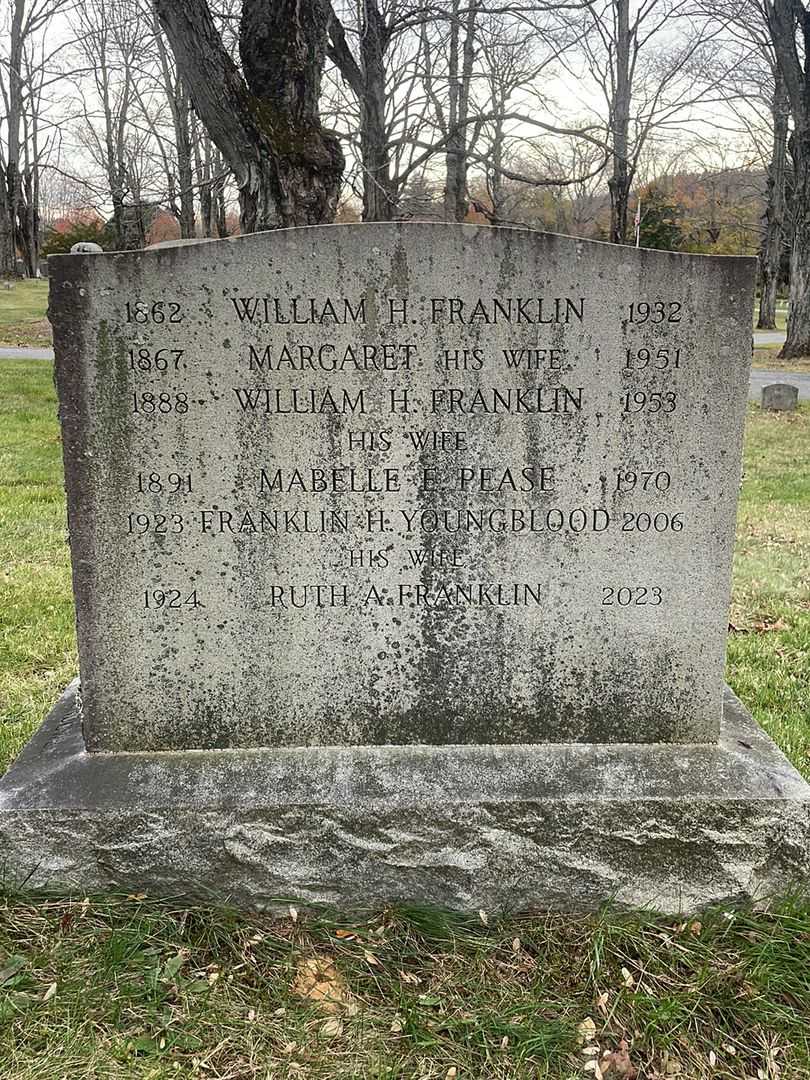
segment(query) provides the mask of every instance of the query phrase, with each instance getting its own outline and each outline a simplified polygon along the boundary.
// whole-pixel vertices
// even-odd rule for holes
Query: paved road
[[[46,359],[53,360],[54,357],[53,350],[46,347],[0,347],[0,359]]]
[[[785,331],[754,331],[754,342],[755,346],[762,346],[781,345],[785,339]]]
[[[753,370],[751,374],[749,393],[749,399],[760,401],[762,387],[775,382],[786,382],[799,387],[799,400],[810,400],[810,374],[774,371]],[[0,347],[0,359],[53,359],[53,351],[46,348],[24,348]],[[759,336],[773,336],[780,342],[784,337],[778,333],[773,334],[762,332]]]

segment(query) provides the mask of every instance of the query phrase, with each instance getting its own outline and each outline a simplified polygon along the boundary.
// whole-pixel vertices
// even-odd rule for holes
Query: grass
[[[739,507],[731,623],[737,629],[729,635],[728,678],[734,690],[751,707],[756,719],[772,735],[802,773],[810,779],[810,409],[806,405],[794,413],[766,413],[750,405],[746,436],[744,475]]]
[[[605,1080],[810,1080],[810,903],[785,901],[768,911],[711,912],[681,924],[645,916],[454,918],[432,911],[385,912],[354,925],[314,914],[277,919],[136,897],[41,899],[0,897],[0,1076],[5,1080],[208,1078],[215,1080],[342,1080],[569,1080],[596,1076],[586,1062],[600,1060]],[[0,715],[0,766],[12,759],[76,668],[55,396],[48,362],[0,362]],[[772,415],[750,407],[739,520],[728,672],[730,683],[805,774],[810,774],[810,409]]]
[[[314,915],[283,920],[127,898],[32,903],[10,899],[0,913],[0,947],[3,951],[0,1052],[3,1080],[55,1080],[62,1077],[165,1078],[375,1080],[488,1080],[593,1078],[585,1063],[601,1059],[605,1080],[802,1079],[810,1076],[810,921],[805,909],[786,902],[766,914],[712,912],[681,924],[607,914],[588,918],[553,916],[481,921],[416,910],[388,912],[358,923],[342,923]]]
[[[10,291],[0,282],[0,345],[15,346],[39,346],[50,347],[52,339],[50,325],[46,318],[46,311],[48,299],[48,282],[40,279],[29,279],[14,282]]]

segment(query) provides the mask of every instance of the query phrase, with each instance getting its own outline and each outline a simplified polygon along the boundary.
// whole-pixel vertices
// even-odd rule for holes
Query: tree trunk
[[[810,123],[804,123],[801,128],[793,131],[795,179],[794,202],[794,228],[791,249],[789,307],[786,341],[779,355],[783,360],[810,356]]]
[[[799,0],[768,0],[765,9],[780,77],[783,81],[788,95],[793,122],[793,132],[789,144],[794,166],[793,217],[793,231],[791,241],[789,310],[786,341],[779,355],[784,359],[810,356],[810,13]],[[800,59],[796,40],[798,30],[803,38],[803,63]]]
[[[21,196],[18,205],[18,216],[17,220],[19,248],[23,259],[25,276],[36,277],[38,270],[39,235],[39,219],[35,189],[34,167],[28,165],[21,180]]]
[[[462,49],[461,70],[459,75],[460,18],[461,14],[459,0],[453,0],[450,41],[448,135],[446,149],[446,180],[444,210],[446,220],[462,222],[466,217],[468,208],[467,191],[468,143],[467,123],[469,114],[470,88],[475,51],[475,26],[478,8],[478,0],[471,0],[464,19],[465,35]]]
[[[780,273],[786,198],[787,141],[788,131],[789,104],[783,80],[777,75],[772,104],[773,130],[773,143],[772,156],[768,172],[765,226],[759,255],[760,267],[760,298],[757,329],[775,329],[777,295]]]
[[[0,162],[0,277],[9,277],[15,274],[15,258],[14,233],[12,225],[10,205],[8,199],[8,190],[6,172]]]
[[[337,138],[321,126],[318,104],[329,14],[317,0],[243,0],[239,39],[244,80],[224,48],[205,0],[156,0],[158,15],[172,47],[179,73],[189,87],[196,111],[234,173],[239,187],[242,231],[251,232],[272,227],[316,224],[334,219],[344,160]]]
[[[395,215],[396,195],[391,182],[387,132],[385,117],[386,89],[385,53],[388,45],[388,37],[384,21],[375,0],[363,0],[363,23],[360,39],[360,50],[362,81],[362,91],[359,95],[361,156],[363,169],[363,221],[392,221]]]
[[[181,82],[177,89],[176,119],[175,123],[176,149],[180,190],[180,222],[181,238],[194,238],[195,232],[194,181],[192,163],[192,136],[190,128],[190,104],[187,90]]]
[[[628,211],[630,187],[628,156],[631,85],[630,80],[630,55],[629,0],[614,0],[614,10],[616,22],[616,52],[614,93],[611,112],[611,126],[613,169],[611,177],[608,182],[611,206],[611,240],[615,243],[625,244],[627,237]]]
[[[206,237],[211,237],[215,235],[213,225],[211,176],[211,159],[210,142],[197,126],[196,122],[192,122],[191,136],[194,153],[195,168],[200,208],[200,219],[202,235]]]
[[[6,118],[7,135],[6,188],[7,223],[5,227],[10,234],[11,260],[11,270],[14,275],[18,275],[17,262],[17,251],[22,249],[19,225],[20,220],[23,215],[20,170],[20,132],[23,110],[23,87],[22,70],[24,35],[24,0],[15,0],[10,27],[11,32],[7,65],[8,77],[7,106],[8,114]]]

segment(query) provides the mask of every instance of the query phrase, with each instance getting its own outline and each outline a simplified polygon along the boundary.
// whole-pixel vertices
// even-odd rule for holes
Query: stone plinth
[[[606,902],[670,912],[692,911],[710,903],[758,900],[810,879],[810,789],[728,690],[717,745],[581,745],[307,748],[186,752],[90,754],[84,750],[74,684],[0,784],[0,837],[7,881],[84,893],[111,889],[224,900],[249,908],[271,908],[282,901],[336,905],[345,910],[416,901],[460,910],[593,909]]]

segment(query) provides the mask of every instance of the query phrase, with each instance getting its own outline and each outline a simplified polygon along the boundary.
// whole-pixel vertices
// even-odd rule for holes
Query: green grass
[[[775,414],[750,407],[746,436],[744,476],[739,507],[731,622],[737,629],[729,637],[728,674],[731,685],[806,777],[810,777],[810,410],[806,405],[795,413]]]
[[[810,904],[785,902],[768,912],[713,912],[683,923],[637,916],[453,919],[431,911],[387,912],[353,926],[315,915],[280,920],[133,897],[48,900],[9,896],[0,901],[0,1077],[4,1080],[211,1078],[222,1080],[305,1078],[332,1080],[535,1080],[591,1080],[583,1067],[596,1050],[607,1080],[632,1078],[619,1051],[624,1042],[638,1080],[810,1080]],[[76,669],[55,395],[47,362],[0,362],[0,715],[0,764],[11,760]],[[728,675],[734,688],[806,775],[810,775],[810,412],[767,414],[750,407],[737,546]],[[316,974],[333,1001],[316,1000],[311,988]]]
[[[0,344],[15,346],[17,345],[44,346],[50,345],[51,339],[50,325],[45,318],[48,300],[48,281],[28,279],[12,283],[14,288],[7,290],[0,282]]]
[[[768,913],[710,912],[683,924],[609,914],[586,918],[556,916],[474,920],[415,910],[383,913],[369,920],[343,924],[317,915],[284,920],[133,898],[38,902],[10,899],[0,911],[0,1015],[0,1064],[4,1080],[54,1080],[73,1077],[138,1078],[320,1078],[324,1080],[426,1080],[589,1079],[583,1066],[594,1055],[603,1062],[605,1079],[681,1080],[806,1080],[810,1075],[810,917],[804,908],[784,902]],[[609,1067],[622,1047],[633,1072]]]

